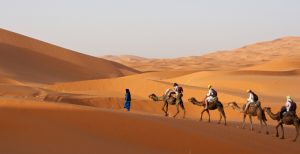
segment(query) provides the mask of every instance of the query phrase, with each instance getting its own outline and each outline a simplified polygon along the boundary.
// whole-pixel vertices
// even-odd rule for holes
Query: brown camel
[[[280,117],[280,112],[275,113],[277,114],[272,113],[271,108],[269,107],[265,107],[264,109],[270,117],[271,119],[276,120],[278,121],[278,125],[276,127],[276,137],[279,137],[278,128],[280,126],[281,126],[282,134],[281,139],[284,139],[284,131],[283,124],[288,125],[294,125],[296,129],[296,136],[294,140],[293,139],[294,143],[297,139],[299,135],[299,133],[300,121],[295,112],[287,112],[287,113],[283,115],[282,120]]]
[[[261,131],[263,128],[263,124],[265,125],[266,129],[266,134],[269,134],[268,127],[266,122],[267,120],[265,114],[262,109],[260,105],[252,104],[250,104],[246,112],[244,112],[244,109],[246,105],[245,103],[242,108],[238,106],[239,105],[235,102],[231,102],[227,104],[229,105],[228,106],[232,107],[235,111],[239,111],[237,112],[243,113],[243,123],[242,127],[244,130],[245,126],[245,120],[247,115],[249,116],[251,127],[251,131],[253,131],[252,115],[253,116],[257,116],[259,121],[260,121]],[[261,103],[256,103],[259,104]]]
[[[209,103],[208,108],[203,110],[201,113],[200,122],[202,119],[203,113],[206,111],[208,113],[209,119],[208,121],[210,122],[210,115],[209,110],[214,110],[218,109],[218,110],[220,114],[220,118],[218,123],[221,123],[222,117],[224,117],[224,121],[226,126],[226,116],[224,110],[224,108],[221,102],[218,101],[217,103]],[[202,102],[197,101],[196,98],[192,97],[193,98],[189,98],[188,101],[195,105],[196,105],[200,106],[205,107],[205,101],[200,101]]]
[[[168,113],[168,105],[176,105],[177,112],[176,113],[173,117],[175,118],[179,113],[179,106],[181,107],[184,113],[183,118],[185,118],[185,114],[186,114],[185,108],[182,100],[183,95],[182,94],[178,94],[177,98],[173,97],[175,96],[171,96],[169,97],[164,95],[160,97],[156,96],[158,95],[152,94],[148,96],[150,97],[149,98],[153,100],[154,101],[163,101],[164,103],[162,109],[165,113],[165,117],[166,116],[170,115]]]

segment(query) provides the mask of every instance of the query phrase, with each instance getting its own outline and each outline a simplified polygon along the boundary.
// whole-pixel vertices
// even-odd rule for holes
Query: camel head
[[[235,102],[230,102],[229,101],[228,106],[233,107],[237,107],[239,105]]]
[[[206,105],[205,104],[203,101],[199,102],[198,100],[197,102],[197,99],[193,97],[192,97],[188,99],[188,101],[195,105],[202,106]]]
[[[269,111],[267,110],[271,111],[271,108],[269,107],[265,107],[264,106],[263,111]]]
[[[149,98],[157,96],[153,93],[148,96]]]
[[[158,101],[158,97],[153,93],[148,96],[148,97],[154,101]]]
[[[230,107],[234,110],[239,112],[243,112],[243,108],[239,107],[239,105],[235,102],[229,102],[226,107]]]
[[[197,100],[193,97],[192,97],[188,99],[188,101],[194,104]]]

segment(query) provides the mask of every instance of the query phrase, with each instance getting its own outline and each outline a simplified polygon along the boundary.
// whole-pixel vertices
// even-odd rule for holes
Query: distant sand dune
[[[300,68],[300,56],[292,56],[288,57],[283,57],[275,59],[271,61],[267,62],[247,68],[244,68],[244,70],[251,70],[268,71],[282,71],[299,70]],[[300,50],[299,51],[300,53]]]
[[[276,76],[285,76],[296,75],[300,75],[300,69],[294,69],[294,70],[278,71],[273,71],[269,70],[271,71],[255,70],[242,70],[233,72],[232,74],[245,75],[259,75]]]
[[[23,85],[23,83],[9,78],[5,77],[0,77],[0,83],[2,84],[6,84],[19,85]]]
[[[164,59],[145,58],[127,55],[123,56],[103,56],[103,58],[122,63],[123,64],[137,69],[143,71],[157,71],[180,70],[185,70],[183,71],[192,70],[200,71],[203,70],[234,70],[238,69],[245,68],[270,61],[282,57],[289,57],[300,56],[300,37],[285,37],[271,41],[257,43],[245,46],[237,49],[225,51],[220,51],[212,52],[208,54],[201,56],[194,56]]]

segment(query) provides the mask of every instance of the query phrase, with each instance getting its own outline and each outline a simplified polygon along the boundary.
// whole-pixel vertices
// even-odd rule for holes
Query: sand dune
[[[166,72],[162,73],[156,72],[152,72],[150,73],[146,73],[117,78],[109,79],[91,80],[75,82],[61,83],[56,84],[52,86],[48,86],[48,88],[59,91],[64,91],[72,93],[75,92],[86,93],[100,95],[112,96],[123,97],[125,88],[129,88],[132,92],[133,96],[138,99],[148,99],[148,95],[152,93],[156,93],[162,95],[167,88],[172,88],[173,83],[166,83],[160,82],[156,79],[168,79],[175,76],[181,76],[185,74],[190,74],[190,72],[183,73],[175,72]],[[193,94],[196,89],[188,88],[186,92],[188,96]]]
[[[171,88],[173,83],[165,82],[161,82],[147,77],[151,76],[152,78],[156,73],[161,79],[174,73],[170,72],[160,74],[156,72],[151,73],[147,73],[118,78],[112,79],[91,80],[78,82],[60,83],[47,87],[55,91],[70,93],[91,94],[95,96],[102,97],[115,97],[120,98],[119,104],[123,105],[124,94],[125,88],[129,88],[131,92],[133,100],[133,110],[134,110],[146,113],[153,113],[163,115],[163,113],[161,110],[162,102],[158,103],[153,102],[149,100],[148,95],[152,93],[156,93],[158,95],[162,95],[166,89]],[[199,113],[202,109],[187,102],[187,99],[191,97],[196,97],[201,100],[206,94],[207,90],[202,88],[183,86],[184,90],[184,97],[185,105],[187,109],[187,117],[192,118],[199,118]],[[238,96],[234,96],[230,93],[220,93],[220,100],[224,101],[224,103],[229,101],[236,100],[241,102],[243,99]],[[175,107],[171,105],[170,110],[172,116],[175,112]],[[220,114],[216,113],[212,116],[215,118]],[[182,111],[178,117],[182,117],[183,113]],[[113,102],[114,106],[116,106],[117,102]],[[176,71],[174,74],[178,74]]]
[[[198,119],[202,108],[193,105],[187,101],[188,98],[195,97],[199,100],[203,99],[207,92],[207,84],[212,84],[219,92],[219,98],[225,105],[231,101],[235,101],[242,105],[246,100],[248,96],[245,90],[250,87],[258,93],[264,106],[270,106],[276,111],[278,111],[285,101],[285,96],[288,91],[296,101],[299,100],[298,93],[299,91],[295,89],[299,84],[298,80],[299,76],[290,78],[284,78],[282,79],[276,76],[272,78],[267,76],[259,77],[254,76],[234,75],[230,72],[199,72],[181,76],[177,78],[169,78],[163,81],[154,80],[146,77],[158,75],[158,72],[153,72],[151,73],[147,73],[112,79],[106,79],[77,82],[61,83],[50,86],[49,88],[56,91],[62,91],[70,93],[92,94],[98,97],[109,97],[104,99],[94,98],[88,101],[83,99],[81,101],[77,96],[77,101],[71,98],[72,102],[78,102],[74,104],[88,105],[113,109],[121,109],[123,104],[124,92],[125,88],[129,88],[131,90],[133,101],[133,110],[135,111],[152,114],[164,115],[161,110],[162,102],[156,103],[149,100],[148,95],[151,93],[162,95],[167,88],[171,88],[173,82],[177,82],[183,86],[184,90],[184,101],[187,111],[187,117],[193,119]],[[242,115],[233,111],[232,109],[226,107],[225,111],[229,120],[232,121],[241,121]],[[286,88],[281,88],[287,83],[281,82],[287,80],[289,83],[298,82],[298,83]],[[217,111],[212,111],[212,119],[217,120],[219,115]],[[174,115],[175,111],[175,106],[169,106],[171,115]],[[183,113],[182,110],[178,118],[182,117]],[[270,121],[271,124],[276,124],[276,121]],[[111,106],[107,105],[106,102],[110,102]],[[274,85],[274,82],[279,82],[279,84]],[[119,98],[113,100],[111,100],[115,97]],[[169,74],[173,73],[169,72],[164,75]],[[164,78],[162,74],[159,77]]]
[[[300,69],[300,56],[292,56],[290,57],[284,57],[278,58],[274,60],[257,65],[256,65],[252,67],[245,68],[242,70],[251,70],[268,71],[285,71],[296,70]]]
[[[291,95],[298,100],[300,91],[298,87],[300,86],[300,61],[298,56],[292,56],[290,57],[284,57],[280,58],[250,67],[244,68],[238,70],[228,71],[202,71],[193,73],[178,77],[167,79],[163,81],[170,82],[178,82],[187,85],[201,87],[205,87],[209,84],[214,85],[217,89],[227,91],[231,91],[246,97],[245,89],[252,89],[260,94],[264,97],[270,97],[265,101],[276,101],[280,102],[279,100],[283,101],[285,95]]]
[[[148,58],[141,57],[132,55],[122,55],[118,56],[110,55],[106,55],[102,57],[102,58],[112,61],[118,61],[119,63],[134,62],[138,62],[144,60],[148,60]]]
[[[291,153],[296,153],[299,149],[296,143],[279,140],[274,137],[243,130],[235,127],[235,125],[225,127],[221,125],[213,124],[206,124],[188,120],[176,120],[140,114],[127,113],[68,105],[39,103],[27,101],[20,102],[10,101],[9,103],[0,99],[1,110],[0,114],[0,118],[2,125],[0,136],[2,138],[0,146],[2,153],[62,153],[66,154],[71,153],[167,153],[234,153],[243,151],[243,153],[283,153],[288,150]],[[294,130],[286,129],[288,137],[292,136]]]
[[[230,51],[222,51],[201,56],[187,57],[172,59],[150,59],[134,56],[126,55],[118,57],[110,56],[105,58],[131,66],[128,67],[115,62],[93,57],[62,48],[24,36],[0,29],[0,120],[2,125],[0,135],[0,153],[146,153],[271,153],[283,153],[288,152],[297,154],[299,140],[295,143],[290,142],[296,133],[292,127],[286,127],[286,134],[287,140],[280,140],[274,137],[276,121],[268,119],[271,135],[259,133],[259,126],[255,124],[255,131],[250,133],[248,123],[246,131],[241,129],[242,114],[234,111],[226,106],[228,102],[235,101],[243,105],[247,97],[246,89],[253,89],[259,96],[263,107],[270,106],[274,112],[279,110],[284,103],[286,95],[291,95],[295,101],[299,103],[300,71],[299,51],[300,43],[300,37],[288,37],[268,42],[258,43]],[[171,88],[174,82],[180,83],[184,90],[183,100],[187,112],[186,119],[182,119],[182,110],[176,119],[165,117],[161,109],[164,102],[152,102],[147,96],[152,93],[162,95],[166,89]],[[204,115],[204,122],[198,121],[202,107],[195,106],[187,101],[191,96],[201,100],[206,96],[208,83],[212,85],[218,92],[219,99],[224,105],[227,118],[228,126],[215,124],[219,117],[218,111],[211,111],[212,123],[207,123],[207,114]],[[130,88],[132,96],[132,105],[131,112],[124,112],[123,105],[125,88]],[[170,116],[175,115],[176,107],[169,105]],[[129,67],[149,72],[141,73]],[[259,123],[254,117],[254,123]]]
[[[23,85],[23,83],[9,78],[5,77],[0,77],[0,83],[2,84],[6,84],[19,85]]]
[[[183,84],[192,86],[196,86],[206,88],[208,84],[213,85],[216,89],[220,91],[233,93],[237,95],[246,99],[247,95],[246,90],[251,89],[253,90],[261,96],[262,100],[270,102],[280,102],[284,103],[286,95],[290,95],[294,97],[296,101],[300,99],[299,94],[300,91],[298,87],[300,86],[299,77],[300,77],[298,72],[292,75],[290,72],[272,72],[274,73],[266,72],[254,72],[256,71],[250,72],[249,71],[243,72],[238,71],[236,72],[226,72],[220,73],[212,72],[210,77],[208,73],[203,76],[201,72],[177,78],[169,79],[165,81],[170,82],[177,82]]]
[[[0,71],[1,75],[15,80],[27,82],[48,83],[93,79],[115,77],[123,76],[138,73],[138,71],[115,62],[108,61],[100,58],[97,58],[79,53],[53,45],[31,38],[18,34],[1,29],[0,30]]]
[[[184,57],[169,59],[155,59],[135,58],[131,59],[130,56],[115,56],[103,57],[123,64],[137,69],[143,71],[155,71],[178,70],[185,70],[183,71],[192,70],[234,70],[247,67],[252,66],[276,59],[285,56],[293,56],[300,55],[300,37],[285,37],[271,41],[257,43],[245,46],[237,49],[224,51],[220,51],[212,52],[208,54],[200,56],[196,56]]]

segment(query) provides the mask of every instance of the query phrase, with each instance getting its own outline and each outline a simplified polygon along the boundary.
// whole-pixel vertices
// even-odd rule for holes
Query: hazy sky
[[[0,0],[0,27],[33,37],[48,42],[64,47],[85,53],[98,56],[102,55],[111,54],[117,55],[122,54],[131,54],[149,57],[172,57],[194,55],[200,55],[210,51],[237,48],[247,44],[266,40],[270,40],[284,36],[300,36],[300,0],[104,0],[10,0]]]

